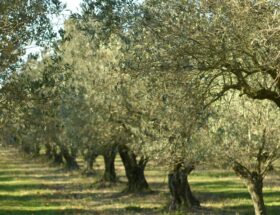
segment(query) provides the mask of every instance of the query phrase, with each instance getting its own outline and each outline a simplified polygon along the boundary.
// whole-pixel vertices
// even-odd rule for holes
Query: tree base
[[[183,209],[190,209],[200,207],[200,203],[198,199],[194,196],[190,188],[190,186],[188,180],[188,174],[194,169],[193,165],[188,167],[184,168],[179,167],[173,172],[168,175],[168,179],[169,189],[171,194],[172,200],[168,210],[173,211]]]
[[[77,162],[72,162],[70,163],[66,163],[65,168],[66,170],[70,171],[79,170],[80,168]]]
[[[91,177],[96,175],[96,172],[93,170],[83,170],[82,173],[82,175],[87,177]]]
[[[143,194],[152,193],[152,191],[148,185],[148,184],[139,185],[135,184],[130,185],[128,184],[126,188],[122,191],[122,193],[131,194]]]

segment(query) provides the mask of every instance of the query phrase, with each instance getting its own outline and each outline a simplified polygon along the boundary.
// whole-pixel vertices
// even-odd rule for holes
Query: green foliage
[[[0,6],[0,74],[1,79],[4,72],[11,72],[8,70],[14,69],[20,58],[24,55],[26,46],[35,43],[42,46],[47,45],[50,40],[56,36],[52,31],[51,20],[52,15],[57,14],[63,9],[63,5],[58,1],[46,0],[42,1],[34,0],[12,0],[10,1],[1,1]]]
[[[222,3],[218,1],[195,1],[191,0],[175,1],[157,1],[149,0],[144,3],[145,12],[141,24],[135,26],[135,31],[132,35],[136,48],[129,57],[127,61],[131,68],[149,71],[157,70],[164,71],[195,71],[198,78],[204,82],[207,94],[213,96],[208,103],[212,102],[223,96],[225,92],[231,89],[239,90],[241,94],[245,94],[254,99],[268,99],[280,106],[279,97],[279,36],[279,1],[253,1],[249,0],[243,1],[231,0]]]
[[[258,101],[253,101],[247,98],[238,98],[233,94],[229,102],[224,101],[216,104],[217,114],[210,122],[213,138],[213,148],[214,153],[219,152],[217,155],[219,158],[223,157],[223,161],[233,167],[236,162],[240,164],[250,171],[266,176],[267,172],[272,170],[275,163],[279,158],[280,154],[280,143],[278,132],[280,128],[280,120],[278,111],[276,106],[270,102]]]

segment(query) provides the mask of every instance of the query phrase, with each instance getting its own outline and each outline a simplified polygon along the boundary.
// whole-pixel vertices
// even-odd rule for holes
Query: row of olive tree
[[[245,179],[254,204],[256,214],[266,214],[263,199],[262,190],[264,177],[280,156],[279,136],[276,132],[279,127],[279,99],[279,51],[278,45],[279,3],[272,1],[240,1],[232,0],[218,4],[213,1],[158,1],[148,0],[139,5],[131,1],[115,0],[92,1],[86,0],[83,4],[82,14],[76,14],[66,22],[62,39],[52,53],[45,53],[41,61],[30,59],[22,69],[21,74],[15,74],[1,89],[5,94],[1,95],[8,108],[1,110],[1,124],[5,126],[4,133],[8,140],[15,142],[27,153],[39,154],[43,149],[50,158],[59,163],[64,162],[68,168],[79,168],[76,158],[80,153],[85,158],[86,172],[91,172],[96,155],[103,154],[105,163],[104,180],[116,181],[116,175],[114,171],[114,158],[118,151],[123,162],[128,180],[127,192],[138,192],[150,189],[144,173],[147,162],[152,160],[165,166],[169,171],[168,179],[172,198],[170,209],[199,206],[199,202],[192,193],[188,181],[188,176],[199,163],[206,161],[216,164],[222,159],[239,175]],[[263,101],[257,102],[247,98],[241,101],[230,89],[238,90],[252,99],[271,100],[276,106]],[[226,101],[218,100],[225,95]],[[229,95],[231,102],[227,102]]]
[[[227,129],[226,133],[220,134],[220,144],[218,148],[214,147],[217,140],[211,138],[214,124],[207,122],[207,135],[211,143],[211,149],[207,152],[223,158],[228,151],[224,146],[228,140],[225,135],[232,131],[232,126],[237,127],[231,137],[237,139],[226,144],[235,144],[236,154],[231,155],[231,159],[236,161],[228,163],[238,175],[245,179],[254,204],[256,214],[266,214],[262,194],[263,179],[266,174],[274,165],[279,156],[279,136],[276,132],[279,125],[279,100],[280,96],[279,85],[279,36],[279,3],[275,1],[227,1],[222,3],[218,1],[160,1],[146,0],[143,5],[143,15],[134,27],[131,36],[133,43],[132,48],[128,49],[128,56],[125,62],[129,69],[138,75],[145,76],[149,74],[159,77],[163,74],[175,74],[179,79],[191,83],[181,74],[190,73],[200,88],[198,92],[202,93],[205,107],[209,107],[210,121],[220,122],[221,129]],[[254,129],[254,124],[249,128],[244,127],[244,116],[233,112],[227,112],[232,118],[228,117],[223,111],[226,104],[218,100],[231,90],[240,91],[240,96],[245,95],[254,100],[268,100],[276,104],[276,106],[264,102],[248,101],[243,109],[247,110],[253,107],[255,113],[245,116],[247,121],[259,120]],[[239,103],[239,99],[236,95],[231,103],[237,109],[242,108]],[[254,132],[254,140],[244,136],[244,132]],[[255,160],[247,160],[253,157],[257,160],[259,170],[255,169]],[[270,107],[268,113],[262,113],[266,106]],[[245,150],[240,148],[236,144],[244,145]],[[219,105],[213,107],[214,102]],[[269,130],[267,124],[272,125]],[[218,117],[213,117],[214,112]],[[195,92],[196,98],[199,98]]]

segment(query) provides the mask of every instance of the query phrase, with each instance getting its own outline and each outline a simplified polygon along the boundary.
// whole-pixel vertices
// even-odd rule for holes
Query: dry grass
[[[5,148],[0,148],[0,214],[24,215],[39,214],[43,215],[54,214],[100,214],[105,215],[154,214],[166,214],[169,198],[167,186],[166,172],[157,167],[149,166],[146,172],[147,178],[152,188],[155,192],[151,194],[143,195],[125,195],[120,193],[125,187],[125,182],[124,169],[119,158],[116,163],[117,172],[121,182],[114,186],[99,183],[103,168],[102,159],[98,159],[95,167],[97,175],[93,177],[85,177],[81,176],[80,172],[66,172],[62,168],[52,166],[47,162],[41,159],[32,159],[19,155],[15,149]],[[231,173],[227,171],[217,170],[200,170],[195,172],[190,176],[191,187],[202,203],[203,208],[187,214],[253,214],[250,198],[242,182]],[[280,176],[275,174],[269,176],[265,184],[265,200],[270,214],[280,214]]]

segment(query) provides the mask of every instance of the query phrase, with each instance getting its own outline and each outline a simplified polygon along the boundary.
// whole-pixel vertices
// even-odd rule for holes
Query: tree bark
[[[53,163],[59,165],[63,164],[63,157],[61,152],[59,152],[55,149],[52,150],[53,159]]]
[[[267,215],[266,207],[265,206],[263,195],[263,176],[255,171],[251,172],[246,168],[240,164],[236,162],[233,168],[236,174],[240,176],[243,180],[244,179],[253,202],[255,213],[255,215]]]
[[[22,144],[22,148],[23,152],[29,155],[32,153],[32,150],[30,145],[26,144]]]
[[[74,170],[79,169],[79,166],[76,160],[76,157],[70,153],[68,149],[64,146],[59,147],[61,148],[61,152],[66,163],[64,164],[66,164],[66,168],[70,170]]]
[[[117,178],[115,170],[115,162],[116,152],[116,147],[113,147],[111,148],[105,152],[103,156],[104,160],[105,168],[103,177],[103,181],[108,182],[115,183],[117,180]]]
[[[129,150],[129,148],[123,145],[119,147],[119,153],[125,168],[125,170],[128,181],[127,187],[124,192],[133,193],[139,193],[143,192],[150,191],[150,189],[145,177],[144,172],[147,162],[147,160],[142,157],[141,157],[139,161],[137,161],[136,156],[133,152]]]
[[[35,144],[33,147],[33,151],[32,149],[33,153],[32,153],[34,157],[38,157],[40,155],[40,151],[41,149],[39,144]]]
[[[193,164],[189,166],[184,168],[179,165],[178,165],[173,172],[168,175],[168,184],[172,199],[169,210],[176,210],[182,208],[180,207],[190,208],[195,207],[199,207],[200,203],[193,194],[190,188],[190,186],[188,180],[188,176],[194,168]]]
[[[52,148],[50,144],[48,143],[46,143],[45,146],[46,151],[45,154],[48,159],[51,159],[52,157]]]
[[[257,175],[252,175],[252,177],[247,183],[248,190],[251,196],[253,202],[255,213],[255,215],[265,215],[267,214],[264,202],[263,195],[263,179],[261,176]]]
[[[83,172],[83,174],[87,176],[91,176],[94,175],[93,165],[98,155],[98,153],[97,155],[94,151],[90,150],[90,151],[85,154],[87,155],[84,155],[85,163],[86,163],[86,167]]]

